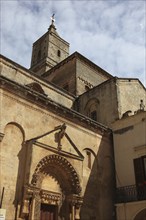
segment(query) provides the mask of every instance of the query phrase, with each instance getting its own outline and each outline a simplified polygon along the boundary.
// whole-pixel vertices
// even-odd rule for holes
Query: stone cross
[[[53,14],[51,18],[52,22],[52,26],[54,24],[55,20],[55,14]]]

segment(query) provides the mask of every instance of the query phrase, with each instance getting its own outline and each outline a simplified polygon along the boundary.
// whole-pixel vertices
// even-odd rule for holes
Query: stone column
[[[80,220],[80,211],[82,203],[82,201],[77,201],[77,203],[75,205],[75,220]]]
[[[82,203],[82,198],[80,196],[73,194],[69,196],[68,197],[68,201],[71,207],[70,220],[80,220],[80,210]]]
[[[71,220],[75,220],[75,205],[72,201],[71,207],[72,207]]]
[[[34,210],[35,204],[35,199],[33,197],[31,200],[30,206],[29,219],[30,220],[34,219],[34,216],[33,218],[34,214]]]
[[[39,191],[35,191],[34,194],[32,204],[32,215],[31,220],[40,220],[40,213],[41,203],[40,192]]]

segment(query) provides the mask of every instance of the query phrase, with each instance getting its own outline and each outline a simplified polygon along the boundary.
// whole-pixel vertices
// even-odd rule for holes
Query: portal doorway
[[[57,220],[57,206],[56,205],[52,205],[46,204],[41,203],[41,214],[40,212],[41,216],[40,214],[40,220]]]
[[[26,191],[24,195],[24,203],[28,206],[23,208],[30,215],[30,220],[57,220],[61,218],[65,220],[74,219],[80,219],[79,215],[82,202],[82,198],[80,197],[81,189],[79,177],[76,171],[67,159],[59,155],[49,155],[41,159],[36,168],[33,174],[30,186],[26,187]],[[29,204],[29,198],[32,198],[32,202],[31,211],[28,210],[29,206],[26,204]]]

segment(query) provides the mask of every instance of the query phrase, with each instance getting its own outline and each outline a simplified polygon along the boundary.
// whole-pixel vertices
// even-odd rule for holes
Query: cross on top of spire
[[[55,20],[55,14],[53,12],[53,15],[51,16],[52,26],[54,24]]]

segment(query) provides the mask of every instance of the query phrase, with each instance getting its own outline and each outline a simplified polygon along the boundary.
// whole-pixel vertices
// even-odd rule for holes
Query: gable
[[[32,139],[30,140],[33,141],[33,144],[47,149],[55,153],[59,153],[61,155],[72,157],[75,159],[81,160],[85,159],[84,158],[82,154],[79,150],[79,149],[68,134],[67,134],[66,130],[66,126],[65,123],[56,127],[52,130],[44,134],[39,136]]]

